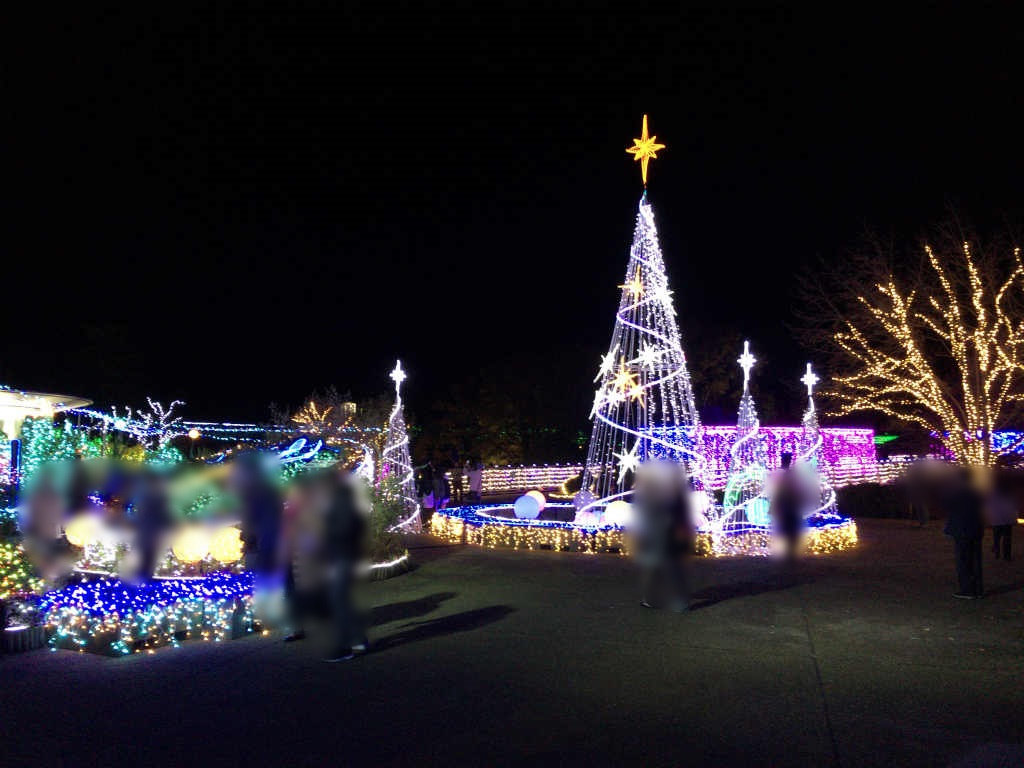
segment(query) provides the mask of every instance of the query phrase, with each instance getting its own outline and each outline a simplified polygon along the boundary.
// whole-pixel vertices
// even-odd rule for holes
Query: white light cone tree
[[[645,115],[642,135],[629,150],[643,166],[645,189],[640,200],[630,254],[610,345],[595,379],[598,383],[591,412],[593,424],[580,491],[575,500],[578,523],[599,523],[606,503],[630,495],[634,473],[641,462],[658,457],[684,462],[692,475],[701,472],[702,459],[694,449],[699,420],[652,208],[646,195],[646,161],[661,147],[648,135]]]
[[[417,532],[421,531],[420,508],[416,494],[414,471],[411,460],[409,439],[404,418],[403,406],[400,390],[401,385],[407,376],[399,360],[390,375],[395,384],[396,398],[389,418],[385,443],[381,456],[377,485],[387,493],[398,495],[406,511],[406,515],[394,528],[410,532]]]

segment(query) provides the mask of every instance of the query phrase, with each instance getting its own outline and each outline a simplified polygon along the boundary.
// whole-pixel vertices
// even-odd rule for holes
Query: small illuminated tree
[[[810,311],[832,316],[836,322],[830,333],[838,372],[827,395],[835,402],[834,416],[860,411],[876,411],[920,427],[937,436],[960,463],[991,466],[995,458],[991,434],[1014,418],[1024,397],[1024,270],[1020,248],[998,246],[985,249],[955,221],[941,228],[922,246],[920,268],[915,275],[904,258],[900,274],[894,267],[879,275],[879,267],[888,261],[895,265],[889,249],[876,243],[875,254],[855,254],[844,265],[833,295],[821,288],[811,292]]]
[[[412,466],[409,444],[409,439],[405,423],[400,388],[407,375],[398,361],[390,376],[395,383],[395,402],[388,421],[385,443],[378,469],[378,488],[388,497],[401,503],[405,508],[407,516],[396,524],[394,528],[412,532],[419,532],[421,528],[420,509],[416,494],[414,470]]]

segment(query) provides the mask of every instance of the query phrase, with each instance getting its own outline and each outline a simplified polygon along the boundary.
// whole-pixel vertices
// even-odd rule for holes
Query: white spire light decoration
[[[820,495],[806,515],[838,515],[835,492],[825,472],[821,454],[823,441],[813,399],[813,388],[821,380],[812,370],[811,363],[807,363],[806,372],[800,380],[808,389],[808,404],[802,418],[802,432],[795,461],[798,466],[816,475]]]
[[[645,191],[640,201],[625,278],[608,353],[601,358],[597,377],[598,385],[591,414],[594,420],[580,492],[576,498],[577,522],[598,518],[607,502],[629,495],[634,472],[639,463],[656,456],[684,462],[691,473],[700,474],[702,461],[691,445],[699,422],[652,209]],[[655,158],[654,151],[664,148],[647,136],[645,115],[643,135],[630,150],[642,163],[645,186],[647,158]]]
[[[749,348],[749,341],[745,341],[743,353],[737,361],[743,371],[743,390],[738,413],[736,439],[730,449],[730,470],[724,496],[723,514],[718,523],[719,530],[723,531],[750,526],[767,526],[770,522],[768,512],[769,502],[765,494],[767,477],[767,456],[754,401],[749,389],[750,372],[756,361]]]
[[[393,528],[411,532],[421,531],[420,509],[415,490],[414,471],[411,462],[408,434],[406,428],[400,391],[401,384],[407,377],[398,360],[389,377],[395,382],[396,399],[388,423],[385,445],[381,455],[380,470],[378,482],[383,488],[399,495],[408,515]]]

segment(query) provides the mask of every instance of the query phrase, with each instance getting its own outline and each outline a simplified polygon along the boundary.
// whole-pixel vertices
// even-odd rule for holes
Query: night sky
[[[395,357],[403,358],[412,409],[423,409],[466,372],[494,365],[565,406],[567,421],[585,426],[596,364],[608,345],[641,188],[638,166],[626,152],[645,112],[666,149],[651,166],[650,186],[686,347],[730,333],[746,335],[765,364],[754,374],[762,391],[776,391],[782,414],[799,415],[799,376],[807,355],[792,338],[793,275],[821,258],[839,260],[868,224],[911,240],[953,202],[983,228],[1021,214],[1024,198],[1021,105],[1024,26],[1004,5],[982,12],[920,11],[910,18],[851,5],[859,13],[691,10],[660,17],[632,5],[621,15],[489,11],[487,3],[448,4],[444,13],[426,12],[422,4],[324,3],[315,14],[287,10],[259,13],[226,4],[148,16],[126,11],[50,17],[26,30],[7,174],[13,235],[3,260],[7,329],[0,339],[0,383],[84,395],[103,405],[181,398],[190,418],[264,420],[269,401],[297,404],[311,389],[333,384],[360,397],[387,390]]]

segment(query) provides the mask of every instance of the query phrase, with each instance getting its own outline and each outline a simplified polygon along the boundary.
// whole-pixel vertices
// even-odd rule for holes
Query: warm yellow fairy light
[[[648,136],[648,128],[647,115],[643,115],[641,138],[633,138],[634,146],[626,149],[625,151],[633,155],[635,160],[640,162],[643,183],[646,188],[647,182],[648,159],[657,158],[656,151],[666,148],[664,144],[656,143],[656,136]]]
[[[990,437],[1006,417],[1011,407],[1024,400],[1019,376],[1024,372],[1024,323],[1017,308],[1024,292],[1024,268],[1019,247],[1014,250],[1013,270],[1000,285],[982,279],[978,262],[968,242],[963,244],[959,259],[941,259],[929,245],[924,249],[942,290],[930,295],[901,291],[893,278],[876,286],[879,296],[858,298],[884,333],[881,341],[871,337],[872,333],[849,322],[834,337],[838,344],[858,365],[855,374],[835,377],[836,388],[830,393],[840,404],[837,415],[866,410],[878,411],[937,433],[954,456],[963,463],[987,466],[994,463]],[[955,366],[954,376],[945,378],[937,371],[934,354],[929,351],[930,336],[943,345]]]
[[[310,432],[318,433],[324,430],[327,425],[327,418],[333,409],[333,405],[322,409],[318,407],[315,401],[311,400],[304,408],[293,416],[292,419],[295,423],[306,426]]]

